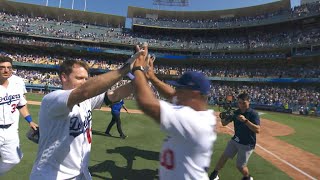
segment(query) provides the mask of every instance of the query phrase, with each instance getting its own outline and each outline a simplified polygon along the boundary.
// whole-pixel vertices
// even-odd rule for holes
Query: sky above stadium
[[[91,12],[95,12],[125,16],[127,15],[127,6],[134,6],[155,9],[169,10],[182,11],[197,11],[214,10],[231,9],[235,8],[251,6],[256,5],[263,4],[275,1],[276,0],[189,0],[189,6],[185,7],[173,7],[161,6],[153,5],[153,0],[87,0],[87,4],[86,9]],[[49,6],[59,7],[59,0],[14,0],[15,1],[41,5],[46,5],[47,1]],[[74,9],[80,10],[84,10],[84,5],[85,0],[74,0]],[[62,0],[61,7],[71,9],[73,0]],[[291,0],[292,6],[296,6],[300,4],[300,0]]]

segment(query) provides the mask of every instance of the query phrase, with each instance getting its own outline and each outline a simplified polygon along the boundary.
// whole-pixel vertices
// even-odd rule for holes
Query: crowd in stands
[[[249,66],[244,66],[238,63],[226,62],[222,64],[208,65],[188,65],[186,64],[177,66],[163,65],[155,65],[155,70],[156,74],[165,75],[171,75],[178,76],[182,74],[187,71],[200,71],[205,73],[209,77],[217,77],[240,78],[320,78],[320,63],[316,64],[311,63],[302,65],[303,64],[268,64]],[[74,58],[43,56],[27,54],[9,54],[4,52],[0,52],[0,55],[7,56],[11,57],[14,61],[31,63],[49,65],[59,65],[63,61],[68,59],[72,59],[86,61],[91,68],[97,69],[108,70],[112,70],[117,69],[123,65],[123,62],[98,60],[82,58]]]
[[[245,67],[237,65],[232,65],[232,63],[227,63],[223,66],[216,66],[212,65],[212,67],[204,66],[193,66],[181,65],[181,67],[177,67],[167,66],[161,65],[155,66],[155,71],[157,74],[174,75],[180,75],[187,71],[201,71],[205,73],[209,77],[218,77],[241,78],[320,78],[320,64],[315,65],[295,66],[288,66],[278,65],[272,64],[267,67],[266,66],[262,67],[257,66],[255,67]]]
[[[316,14],[320,12],[320,3],[318,0],[317,2],[305,4],[295,7],[291,9],[281,9],[276,11],[258,15],[251,16],[231,17],[221,17],[214,19],[199,19],[195,20],[185,19],[169,18],[171,19],[165,18],[150,18],[138,17],[138,16],[134,18],[134,23],[137,24],[155,26],[166,27],[170,27],[175,28],[173,27],[184,28],[228,28],[232,27],[237,28],[237,27],[253,25],[260,24],[266,24],[274,21],[278,22],[292,20],[290,19],[309,16]]]
[[[246,92],[250,95],[252,104],[267,105],[275,106],[281,108],[287,108],[299,111],[301,107],[311,109],[316,109],[320,114],[320,91],[319,87],[291,87],[285,86],[285,87],[273,85],[261,85],[257,84],[253,85],[245,85],[241,84],[231,85],[222,85],[219,83],[212,83],[211,94],[210,100],[212,104],[218,104],[219,99],[225,99],[229,95],[233,96],[235,101],[237,96],[238,95],[243,92]]]
[[[76,47],[80,47],[82,46],[75,43],[70,42],[66,43],[59,42],[55,41],[48,41],[32,39],[28,39],[22,38],[15,36],[8,37],[6,36],[0,36],[0,42],[3,42],[13,44],[31,45],[33,46],[50,47],[60,46],[69,47],[73,47],[78,46]],[[86,46],[85,46],[83,47],[88,47]]]
[[[221,83],[216,81],[217,82],[212,82],[210,95],[209,96],[209,102],[212,104],[218,104],[219,99],[224,99],[227,95],[231,95],[235,97],[242,92],[246,92],[250,94],[252,104],[267,105],[279,107],[293,109],[297,111],[302,107],[311,109],[316,108],[320,108],[319,104],[320,102],[320,94],[319,87],[311,87],[313,86],[305,87],[298,87],[278,86],[270,84],[266,85],[257,84],[253,85],[245,85],[241,83],[230,85]],[[60,87],[60,81],[57,72],[50,71],[36,70],[16,69],[15,74],[23,78],[26,84],[31,85],[46,85]],[[111,90],[128,83],[129,80],[122,80],[115,84],[111,89]],[[154,88],[155,95],[159,96],[159,95]],[[130,98],[132,99],[135,97],[131,96]]]
[[[27,45],[37,46],[44,47],[62,47],[77,50],[81,49],[82,50],[90,52],[106,52],[116,54],[123,54],[130,55],[133,53],[132,49],[121,49],[114,47],[115,48],[97,46],[96,44],[82,45],[71,42],[67,42],[55,41],[50,40],[50,41],[43,39],[42,40],[29,38],[22,38],[13,36],[9,37],[5,36],[0,36],[0,42],[12,44]],[[171,55],[184,56],[192,56],[196,58],[203,59],[285,59],[287,54],[283,53],[272,52],[260,53],[248,54],[244,53],[240,54],[235,53],[229,54],[221,53],[217,53],[209,55],[203,54],[205,55],[193,55],[192,52],[175,52],[173,51],[169,53],[160,51],[156,49],[148,51],[152,54],[154,54],[158,57],[165,56],[169,54]],[[315,51],[320,51],[314,48],[312,49]]]
[[[188,65],[186,64],[177,66],[163,65],[155,65],[155,70],[156,74],[165,75],[171,75],[178,76],[182,74],[187,71],[200,71],[205,73],[209,77],[216,77],[239,78],[320,78],[320,63],[313,64],[315,63],[301,65],[289,64],[266,64],[262,66],[242,66],[237,63],[226,62],[226,63],[218,65]],[[31,63],[49,65],[59,65],[62,61],[70,59],[81,60],[86,61],[91,68],[97,69],[108,70],[112,70],[117,69],[123,65],[123,62],[112,61],[108,61],[89,59],[82,57],[77,58],[65,57],[57,57],[45,56],[29,54],[9,54],[5,52],[0,52],[0,55],[7,56],[11,57],[14,61]]]
[[[0,55],[5,56],[11,57],[14,61],[28,63],[40,64],[47,65],[59,65],[62,61],[70,59],[86,61],[88,63],[89,67],[94,69],[111,70],[117,69],[124,64],[122,63],[124,62],[117,62],[102,60],[98,60],[85,58],[81,57],[77,58],[73,58],[69,57],[70,58],[55,56],[53,57],[49,56],[33,55],[27,54],[29,55],[23,54],[9,54],[5,52],[0,52]],[[110,62],[112,63],[107,63]]]
[[[148,42],[151,47],[182,49],[209,50],[220,50],[265,48],[284,47],[300,44],[314,44],[320,42],[320,33],[318,24],[305,30],[298,27],[290,28],[284,28],[277,30],[268,29],[264,31],[242,32],[211,34],[191,38],[184,35],[171,34],[171,35],[139,33],[131,31],[124,31],[119,28],[114,28],[72,23],[73,22],[60,22],[55,20],[39,17],[27,17],[23,15],[14,15],[0,12],[0,31],[6,31],[24,33],[32,35],[48,36],[58,38],[83,40],[127,44],[133,45],[142,42]],[[287,13],[296,16],[302,16],[315,12],[319,13],[320,3],[316,3],[300,6]],[[284,10],[266,15],[261,15],[253,17],[248,17],[237,19],[220,19],[217,21],[230,21],[230,23],[246,21],[251,22],[258,20],[277,16],[286,10]],[[206,22],[201,24],[211,24]]]
[[[245,85],[242,83],[235,85],[226,85],[221,81],[213,81],[210,96],[210,101],[216,103],[218,99],[223,98],[231,94],[236,97],[239,92],[245,91],[249,92],[252,98],[252,103],[267,105],[282,106],[286,105],[290,108],[297,109],[301,107],[307,107],[311,109],[318,106],[320,99],[320,93],[319,88],[310,86],[292,87],[283,87],[270,84],[266,85]],[[320,65],[292,65],[288,66],[280,65],[276,67],[273,65],[254,66],[242,67],[236,64],[232,66],[229,62],[224,66],[213,65],[210,68],[208,65],[196,66],[178,65],[180,66],[156,65],[155,69],[156,74],[179,75],[186,71],[203,71],[207,76],[212,77],[249,78],[283,78],[287,77],[294,78],[320,78]],[[49,70],[39,69],[35,70],[27,69],[17,66],[15,74],[23,78],[26,84],[33,85],[46,85],[60,87],[60,81],[56,71],[53,69]],[[38,56],[34,55],[12,54],[1,52],[0,55],[10,56],[15,60],[23,62],[42,64],[40,63],[56,65],[60,62],[70,58],[60,59],[58,57]],[[114,64],[114,70],[122,66],[122,62],[118,64]],[[122,85],[128,81],[124,80],[118,83],[117,83],[115,87]],[[106,67],[111,67],[111,65],[106,65]],[[83,59],[77,58],[78,61]]]
[[[52,86],[61,87],[60,81],[57,72],[52,72],[36,70],[28,70],[22,69],[18,69],[13,73],[16,75],[22,78],[26,84],[35,85],[45,85]]]

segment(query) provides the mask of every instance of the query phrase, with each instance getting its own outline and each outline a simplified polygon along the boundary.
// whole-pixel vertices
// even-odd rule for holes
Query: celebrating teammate
[[[221,156],[214,170],[210,176],[210,180],[218,180],[219,178],[218,174],[219,170],[223,168],[228,159],[229,158],[233,158],[238,152],[236,166],[243,176],[242,180],[253,180],[249,173],[247,165],[249,159],[251,155],[254,150],[256,143],[256,133],[260,133],[260,119],[258,113],[249,107],[250,102],[249,101],[249,94],[243,93],[238,96],[238,103],[239,109],[235,111],[231,121],[225,121],[223,118],[221,121],[223,126],[227,125],[233,121],[234,123],[235,134],[229,142],[224,152]]]
[[[25,83],[22,78],[16,75],[12,74],[8,80],[9,82],[14,84],[15,87],[18,87],[22,89],[24,96],[25,100],[26,98],[25,93],[26,95],[27,91]],[[30,122],[26,121],[28,122],[31,129],[35,131],[37,130],[38,126],[37,124],[32,121]],[[18,128],[19,123],[17,120],[13,125],[14,127],[15,125],[18,130]],[[27,104],[26,103],[26,108],[28,108]]]
[[[27,101],[24,97],[25,87],[21,85],[20,81],[10,77],[12,76],[12,58],[0,56],[0,85],[1,83],[0,92],[0,156],[0,175],[4,174],[12,168],[19,163],[22,157],[22,151],[21,153],[18,131],[19,116],[19,112],[26,120],[32,128],[37,129],[37,123],[32,122],[32,118],[30,114],[26,105]]]
[[[156,122],[160,123],[161,129],[166,132],[168,136],[163,143],[160,155],[160,161],[159,178],[166,180],[173,179],[178,180],[187,179],[208,180],[207,170],[210,164],[213,145],[216,138],[215,126],[216,122],[216,118],[213,111],[207,109],[207,98],[210,88],[210,84],[206,77],[201,72],[187,72],[182,75],[178,81],[172,83],[176,88],[175,90],[165,83],[161,81],[154,75],[153,68],[153,60],[150,58],[150,66],[147,75],[149,79],[152,83],[162,95],[169,99],[176,97],[177,103],[173,104],[157,99],[148,85],[146,76],[144,72],[148,61],[147,48],[143,53],[136,61],[132,70],[133,74],[135,75],[134,84],[135,93],[137,102],[142,111],[153,118]]]
[[[92,124],[92,110],[101,106],[104,101],[107,104],[117,101],[131,94],[132,88],[130,83],[118,88],[112,92],[107,92],[107,90],[129,72],[134,58],[131,58],[125,66],[117,70],[111,71],[101,75],[93,77],[88,80],[88,75],[89,67],[85,62],[72,60],[66,60],[60,66],[60,70],[59,74],[62,84],[63,90],[58,90],[50,93],[45,96],[42,101],[39,114],[39,122],[40,132],[39,147],[36,160],[33,167],[30,179],[35,180],[78,179],[92,179],[88,170],[89,158],[91,147],[91,142],[92,134],[91,130]]]

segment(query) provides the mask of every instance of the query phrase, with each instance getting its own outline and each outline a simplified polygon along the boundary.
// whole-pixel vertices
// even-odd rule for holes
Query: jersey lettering
[[[14,113],[16,110],[17,104],[13,104],[11,105],[12,109],[11,113]]]
[[[70,126],[69,131],[70,129],[70,135],[74,137],[76,137],[82,133],[82,128],[80,127],[83,127],[83,123],[80,121],[78,117],[72,117],[70,120]]]
[[[92,141],[91,134],[91,128],[88,128],[86,131],[88,142],[90,145]]]
[[[87,139],[89,144],[91,144],[92,140],[91,135],[91,130],[90,125],[92,118],[92,111],[90,110],[89,109],[85,118],[84,127],[84,128],[86,131]]]
[[[88,110],[85,116],[85,121],[84,119],[83,123],[79,117],[72,117],[70,120],[70,128],[69,126],[70,134],[71,136],[76,137],[85,132],[86,132],[87,139],[90,144],[91,142],[91,130],[90,125],[92,118],[92,111],[90,110]]]
[[[8,92],[4,97],[0,97],[0,105],[6,104],[10,105],[12,103],[10,102],[16,101],[20,99],[20,94],[10,95],[8,95]]]
[[[162,167],[163,165],[166,169],[170,170],[174,169],[174,153],[171,149],[168,149],[164,150],[161,156],[161,160],[160,163]]]

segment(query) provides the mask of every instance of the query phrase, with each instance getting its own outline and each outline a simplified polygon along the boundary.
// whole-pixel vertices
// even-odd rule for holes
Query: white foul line
[[[298,168],[292,164],[281,158],[270,151],[262,147],[261,145],[257,144],[256,145],[264,151],[273,156],[277,159],[286,164],[297,171],[306,176],[310,179],[314,180],[318,180],[307,173],[302,170]],[[227,126],[224,127],[226,127],[232,131],[234,132],[235,131],[231,128]]]

